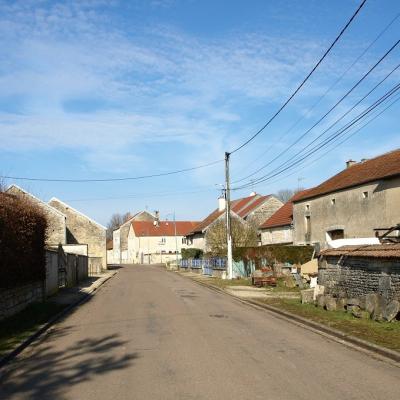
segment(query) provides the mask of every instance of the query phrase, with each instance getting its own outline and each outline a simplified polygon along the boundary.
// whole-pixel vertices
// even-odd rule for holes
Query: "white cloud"
[[[199,164],[198,160],[218,159],[226,147],[232,147],[242,139],[241,134],[248,134],[247,104],[269,105],[285,97],[314,62],[322,47],[322,43],[294,38],[280,38],[257,34],[227,36],[218,40],[197,39],[167,27],[135,28],[134,34],[121,31],[113,21],[108,21],[101,2],[92,2],[60,4],[17,2],[0,4],[0,44],[8,55],[0,61],[0,100],[20,96],[22,105],[16,113],[0,113],[0,148],[15,151],[64,148],[84,150],[83,160],[94,169],[104,168],[104,164],[95,161],[103,157],[110,161],[106,166],[120,172],[121,165],[135,165],[144,161],[138,155],[145,146],[172,142],[193,150],[199,157],[187,157],[186,164]],[[79,112],[82,101],[91,104],[98,104],[92,110]]]

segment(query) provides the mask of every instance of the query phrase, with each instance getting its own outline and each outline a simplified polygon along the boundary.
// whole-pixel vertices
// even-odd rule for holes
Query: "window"
[[[370,196],[369,195],[368,191],[364,191],[363,194],[363,198],[366,199]]]
[[[308,211],[310,210],[310,206],[308,203],[305,208],[307,212]]]
[[[186,244],[186,239],[184,236],[182,239],[182,244]]]
[[[336,199],[334,198],[331,199],[331,204],[334,205],[336,204]]]
[[[306,223],[305,230],[305,241],[308,242],[311,240],[311,218],[310,216],[306,216],[305,219],[305,225]]]
[[[342,229],[335,229],[327,232],[331,240],[344,239],[344,230]]]

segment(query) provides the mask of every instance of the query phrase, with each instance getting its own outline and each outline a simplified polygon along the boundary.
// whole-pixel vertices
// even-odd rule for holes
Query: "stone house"
[[[128,237],[128,263],[163,263],[175,260],[177,255],[180,258],[181,249],[187,247],[185,240],[185,235],[196,226],[199,222],[185,221],[139,221],[133,220],[130,225]]]
[[[371,159],[357,162],[351,161],[346,162],[346,169],[317,186],[309,190],[301,196],[293,201],[294,244],[298,245],[309,244],[317,244],[322,248],[327,247],[327,243],[336,239],[361,238],[373,238],[377,229],[393,227],[400,222],[400,150],[396,150]]]
[[[52,198],[48,204],[52,207],[58,210],[66,216],[66,226],[67,244],[76,245],[87,245],[87,251],[92,272],[99,272],[103,269],[107,269],[106,236],[106,228],[69,205],[56,198]]]
[[[260,225],[261,239],[261,245],[278,244],[293,244],[293,201],[302,196],[308,191],[304,190],[297,193],[291,198],[270,217]]]
[[[31,202],[37,205],[43,210],[46,215],[48,223],[46,243],[47,247],[56,247],[60,244],[64,246],[67,242],[66,219],[66,215],[56,208],[39,199],[32,194],[26,191],[17,185],[13,184],[6,191],[6,193],[20,197],[25,198]]]
[[[153,222],[156,220],[156,216],[145,210],[139,212],[135,214],[121,225],[119,228],[113,231],[113,263],[120,264],[129,263],[128,254],[128,236],[131,224],[134,221],[144,221]]]
[[[250,196],[243,198],[231,201],[231,210],[233,215],[259,227],[261,223],[267,219],[279,209],[284,204],[272,195],[263,196],[259,194],[253,193]],[[221,197],[218,201],[218,208],[211,213],[186,236],[187,245],[192,248],[198,248],[207,251],[206,246],[205,235],[208,228],[217,220],[222,217],[225,212],[225,199]]]

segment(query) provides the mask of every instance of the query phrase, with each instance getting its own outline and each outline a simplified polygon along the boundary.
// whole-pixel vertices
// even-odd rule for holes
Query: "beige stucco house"
[[[187,248],[185,238],[186,234],[196,226],[199,222],[185,221],[131,221],[128,237],[128,263],[164,263],[169,261],[173,261],[178,257],[179,259],[182,248]]]
[[[152,222],[156,220],[156,216],[145,210],[139,212],[135,214],[121,225],[119,228],[113,231],[113,256],[112,263],[119,264],[123,264],[132,263],[128,256],[128,237],[130,226],[133,221],[145,221]]]
[[[9,194],[24,198],[37,205],[43,210],[47,218],[48,224],[47,232],[46,245],[50,247],[55,247],[59,245],[59,244],[64,245],[67,243],[66,226],[66,216],[62,212],[36,197],[32,194],[23,189],[17,185],[13,184],[5,191]]]
[[[50,206],[58,210],[66,216],[66,226],[67,244],[74,245],[87,245],[87,254],[89,257],[89,267],[91,268],[91,272],[99,272],[107,267],[106,244],[106,228],[92,219],[57,198],[52,198],[49,202]]]
[[[294,233],[294,244],[318,244],[321,248],[325,248],[330,240],[346,238],[370,238],[375,236],[375,229],[392,227],[400,222],[400,150],[396,150],[371,159],[357,162],[350,161],[346,163],[346,169],[319,185],[311,189],[294,201],[293,213]]]
[[[250,196],[231,201],[231,211],[235,216],[253,224],[258,227],[284,204],[272,195],[263,196],[259,194],[253,193]],[[218,208],[209,215],[186,236],[186,240],[189,247],[197,248],[207,252],[205,236],[208,228],[225,213],[225,198],[219,198],[218,203]]]

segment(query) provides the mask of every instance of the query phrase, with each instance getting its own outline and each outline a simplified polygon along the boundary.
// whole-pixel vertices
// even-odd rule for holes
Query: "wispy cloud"
[[[65,148],[83,150],[82,160],[96,170],[104,168],[104,163],[96,162],[101,157],[108,158],[107,169],[112,172],[121,172],[121,166],[144,162],[139,155],[142,146],[172,143],[192,149],[203,159],[213,159],[229,143],[234,144],[241,136],[232,136],[232,125],[239,134],[247,120],[248,105],[269,105],[294,88],[299,79],[314,61],[322,46],[322,42],[296,38],[280,38],[257,34],[233,34],[217,40],[198,39],[166,26],[136,27],[134,33],[122,32],[115,21],[107,19],[107,9],[112,4],[94,1],[69,4],[26,1],[0,4],[0,44],[5,56],[0,61],[0,104],[9,104],[0,115],[0,148],[12,151]],[[168,5],[171,1],[156,1],[154,5]],[[186,163],[194,163],[193,158],[187,158]]]

